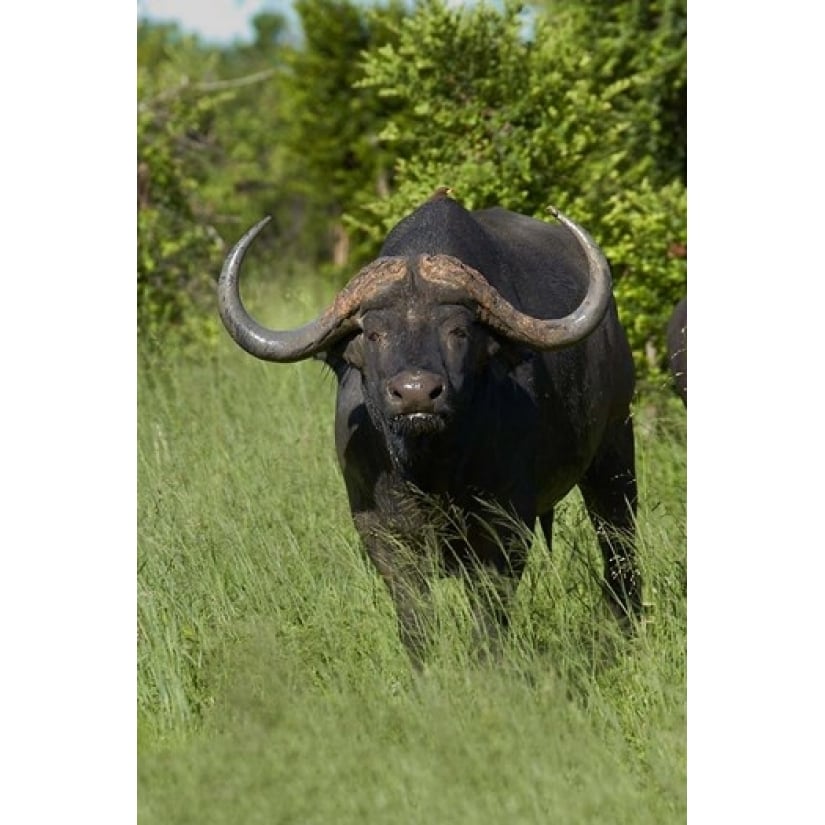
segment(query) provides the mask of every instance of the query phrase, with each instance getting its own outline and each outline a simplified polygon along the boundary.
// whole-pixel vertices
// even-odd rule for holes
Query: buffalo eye
[[[366,333],[367,340],[373,343],[380,341],[381,337],[382,337],[380,332],[374,330]]]
[[[465,340],[468,336],[468,330],[464,327],[457,327],[450,330],[450,336],[454,338],[460,340]]]

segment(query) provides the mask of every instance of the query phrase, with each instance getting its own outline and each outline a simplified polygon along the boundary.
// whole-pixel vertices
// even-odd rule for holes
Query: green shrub
[[[644,376],[664,365],[664,326],[669,311],[685,290],[686,262],[667,251],[685,244],[686,190],[679,176],[667,178],[655,164],[660,96],[652,94],[653,64],[607,76],[604,59],[585,48],[578,15],[534,18],[528,27],[519,4],[508,3],[503,11],[484,5],[452,10],[440,0],[426,0],[401,25],[397,42],[366,53],[362,83],[395,103],[398,113],[389,117],[380,139],[396,152],[396,190],[386,199],[363,198],[351,211],[349,221],[378,240],[401,217],[426,199],[438,185],[449,185],[469,209],[498,205],[546,219],[550,202],[589,229],[611,262],[620,312],[627,329],[639,373]]]
[[[216,97],[194,93],[170,66],[167,72],[151,72],[143,67],[138,69],[137,168],[137,271],[138,334],[145,341],[158,341],[173,333],[185,339],[199,339],[217,328],[206,310],[214,304],[214,286],[221,263],[223,243],[208,221],[208,209],[199,199],[199,187],[206,178],[208,167],[208,136],[217,103]]]

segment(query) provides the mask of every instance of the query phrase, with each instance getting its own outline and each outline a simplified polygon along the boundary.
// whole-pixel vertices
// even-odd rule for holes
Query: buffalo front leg
[[[545,539],[546,546],[549,554],[552,554],[552,540],[554,517],[554,509],[550,507],[550,509],[539,515],[539,519]]]
[[[494,659],[503,648],[510,626],[510,615],[513,601],[527,561],[529,531],[525,528],[516,529],[508,524],[491,533],[488,528],[484,530],[471,530],[470,537],[473,547],[467,554],[471,561],[465,568],[465,577],[474,619],[474,639],[476,648],[484,656],[489,653]]]
[[[510,627],[510,613],[519,579],[509,574],[503,574],[494,569],[484,567],[472,571],[465,577],[473,620],[473,640],[475,649],[482,660],[489,658],[494,659],[498,657],[503,649]]]
[[[414,666],[420,669],[423,665],[432,627],[432,612],[430,586],[430,573],[426,558],[412,551],[401,539],[397,539],[383,531],[366,528],[373,519],[363,518],[355,520],[366,552],[387,587],[395,609],[399,636]]]
[[[640,619],[642,607],[642,580],[636,563],[635,540],[637,490],[632,422],[629,418],[610,430],[579,486],[590,518],[597,535],[604,562],[604,590],[610,607],[625,629],[629,629],[632,619]]]

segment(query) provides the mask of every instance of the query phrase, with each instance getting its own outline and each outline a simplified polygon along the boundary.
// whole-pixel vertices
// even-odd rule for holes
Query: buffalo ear
[[[360,332],[347,340],[345,344],[341,347],[340,356],[345,362],[359,370],[363,368],[364,364],[364,357],[363,334]]]
[[[363,336],[359,333],[346,340],[337,342],[327,350],[316,353],[313,357],[325,363],[334,373],[340,377],[344,369],[348,365],[360,370],[363,365]]]
[[[507,340],[493,335],[488,335],[487,356],[491,362],[504,366],[508,370],[514,368],[528,360],[532,357],[533,351],[526,347],[514,343]]]

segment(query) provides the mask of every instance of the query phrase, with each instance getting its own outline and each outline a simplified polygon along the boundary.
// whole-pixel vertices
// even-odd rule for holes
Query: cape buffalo
[[[641,610],[641,581],[634,559],[634,520],[637,503],[633,433],[629,407],[635,383],[631,353],[614,304],[608,262],[585,230],[550,206],[560,226],[497,208],[470,212],[443,193],[423,204],[390,230],[377,259],[360,271],[315,320],[287,332],[266,329],[249,316],[239,297],[239,272],[244,255],[269,218],[250,229],[227,256],[219,281],[220,315],[236,344],[258,358],[282,363],[318,356],[333,370],[338,380],[335,439],[352,515],[366,551],[387,585],[395,604],[401,636],[415,661],[425,640],[422,616],[429,578],[408,556],[423,556],[424,542],[441,506],[461,515],[463,527],[438,546],[439,572],[460,572],[477,585],[485,568],[513,590],[525,566],[528,537],[538,517],[550,546],[555,504],[578,484],[604,556],[604,590],[615,615],[629,628]],[[507,624],[507,601],[499,602],[491,626],[502,630]]]
[[[686,407],[687,405],[687,335],[686,298],[682,298],[676,306],[668,323],[666,334],[668,361],[675,388]]]

